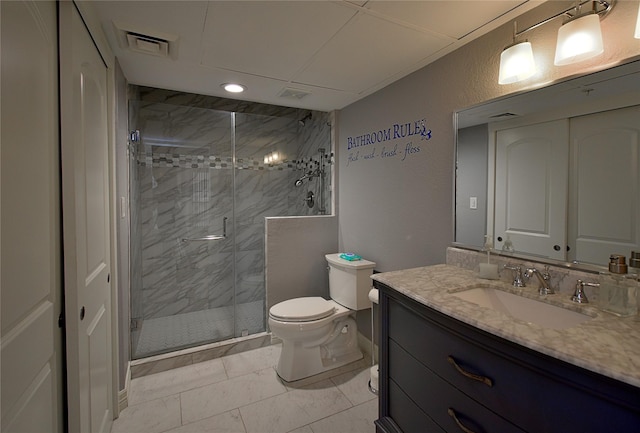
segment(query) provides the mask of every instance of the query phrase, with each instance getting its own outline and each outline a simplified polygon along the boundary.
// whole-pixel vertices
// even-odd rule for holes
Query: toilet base
[[[363,358],[363,353],[358,349],[330,359],[323,359],[320,354],[321,350],[319,346],[307,349],[299,348],[295,349],[296,354],[295,359],[291,354],[295,351],[291,350],[286,350],[286,344],[284,341],[282,351],[276,370],[278,376],[283,380],[287,382],[292,382],[319,374],[345,365],[359,360]]]
[[[323,344],[310,345],[306,342],[286,340],[284,339],[279,361],[276,370],[280,378],[285,381],[290,382],[298,380],[340,367],[363,358],[363,354],[357,344],[357,327],[352,317],[338,323],[336,336]]]

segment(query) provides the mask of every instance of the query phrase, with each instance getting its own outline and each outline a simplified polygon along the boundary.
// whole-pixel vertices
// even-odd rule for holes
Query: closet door
[[[62,332],[57,323],[62,308],[61,293],[62,280],[61,265],[58,115],[57,42],[56,3],[52,1],[0,1],[1,26],[1,170],[1,223],[1,282],[0,286],[1,326],[0,364],[1,414],[0,432],[54,433],[63,431],[63,355]]]
[[[563,260],[566,253],[566,218],[568,147],[568,120],[559,120],[537,124],[496,131],[496,163],[494,244],[498,249],[507,248],[505,242],[511,242],[514,251]]]
[[[573,118],[570,124],[571,156],[572,174],[570,184],[569,223],[570,239],[575,239],[569,254],[569,260],[607,265],[611,253],[623,254],[628,257],[631,250],[640,251],[640,180],[639,176],[640,160],[640,106],[635,106]]]
[[[109,195],[107,82],[108,71],[74,3],[66,1],[59,4],[61,59],[61,111],[63,214],[65,289],[68,409],[69,433],[108,433],[113,420],[112,393],[113,355],[111,329],[111,262]]]

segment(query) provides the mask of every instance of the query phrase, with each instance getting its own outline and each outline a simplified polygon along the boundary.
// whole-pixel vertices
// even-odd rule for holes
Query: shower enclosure
[[[274,216],[311,215],[327,212],[328,181],[331,164],[329,128],[325,113],[314,113],[317,122],[300,121],[295,117],[244,113],[136,100],[130,102],[130,123],[132,127],[130,168],[131,232],[131,326],[132,358],[136,359],[198,345],[264,332],[266,327],[264,264],[264,218]],[[304,179],[303,187],[295,187],[296,180],[311,172],[319,173],[324,171],[321,183],[319,176]],[[323,196],[323,203],[309,204],[308,194]]]

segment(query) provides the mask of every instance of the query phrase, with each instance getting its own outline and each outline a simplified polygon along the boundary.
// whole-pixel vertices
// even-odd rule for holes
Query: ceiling
[[[539,0],[359,1],[112,1],[92,1],[108,40],[129,82],[134,84],[306,109],[329,111],[342,108],[419,69],[540,4]],[[219,86],[229,82],[237,82],[248,88],[241,96],[232,96]]]
[[[589,113],[589,107],[600,101],[612,101],[616,108],[626,104],[625,96],[630,97],[632,101],[637,101],[637,95],[640,95],[640,60],[634,61],[593,73],[580,76],[530,91],[516,94],[493,100],[458,112],[457,121],[458,128],[496,122],[517,117],[529,116],[561,110],[567,111],[568,107],[581,107],[568,111],[576,113]],[[598,109],[603,111],[605,106],[599,105]]]

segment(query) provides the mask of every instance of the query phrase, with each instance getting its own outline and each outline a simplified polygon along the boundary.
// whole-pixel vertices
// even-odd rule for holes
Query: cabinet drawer
[[[390,401],[389,414],[403,433],[446,433],[406,395],[400,387],[392,381],[389,381],[389,393]]]
[[[459,391],[423,365],[395,343],[390,341],[389,350],[389,373],[390,381],[395,382],[399,388],[403,390],[410,399],[425,410],[428,416],[447,432],[461,432],[463,426],[473,432],[524,433],[522,430]]]
[[[511,354],[526,350],[514,344],[501,343],[497,336],[489,341],[486,335],[472,329],[465,329],[464,335],[445,326],[442,319],[431,320],[428,308],[423,316],[397,302],[389,302],[389,325],[388,332],[390,347],[394,341],[420,363],[473,399],[515,424],[535,433],[550,432],[588,432],[607,433],[615,431],[640,431],[640,412],[621,407],[613,401],[598,394],[598,382],[577,384],[557,373],[556,364],[541,358],[536,358],[534,366]],[[472,379],[470,374],[491,380],[491,386],[480,380]],[[486,348],[478,345],[477,341],[482,341]],[[457,368],[449,360],[455,360]],[[592,380],[592,374],[587,379]]]

